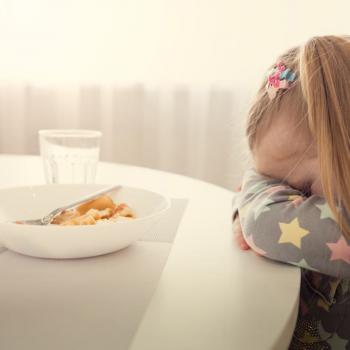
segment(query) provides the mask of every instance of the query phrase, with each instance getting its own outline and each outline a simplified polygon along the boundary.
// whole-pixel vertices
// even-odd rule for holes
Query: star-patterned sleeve
[[[321,273],[340,278],[350,278],[350,241],[343,236],[326,201],[321,197],[315,196],[305,197],[301,192],[290,187],[280,181],[262,176],[252,169],[245,174],[241,192],[234,199],[234,212],[239,213],[243,234],[250,247],[261,255],[271,259],[295,265],[310,270],[317,271]]]

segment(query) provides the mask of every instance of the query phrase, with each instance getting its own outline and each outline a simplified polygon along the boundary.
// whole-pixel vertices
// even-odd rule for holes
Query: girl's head
[[[296,73],[297,77],[289,89],[280,89],[274,98],[270,98],[264,81],[249,112],[247,130],[248,141],[256,163],[258,170],[272,177],[284,179],[292,185],[300,189],[312,190],[318,194],[324,194],[334,214],[344,231],[350,236],[350,229],[337,209],[340,204],[350,214],[350,38],[337,36],[313,37],[302,46],[290,49],[277,60]]]

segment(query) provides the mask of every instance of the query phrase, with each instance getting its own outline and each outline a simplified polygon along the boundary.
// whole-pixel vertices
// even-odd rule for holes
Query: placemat
[[[124,350],[128,349],[134,335],[156,287],[170,252],[180,222],[187,204],[187,200],[174,199],[172,208],[156,227],[139,241],[127,248],[115,253],[93,258],[69,260],[53,260],[33,258],[21,255],[5,250],[0,254],[0,273],[1,277],[0,300],[0,330],[1,348],[9,350],[75,350],[79,349],[90,350]]]

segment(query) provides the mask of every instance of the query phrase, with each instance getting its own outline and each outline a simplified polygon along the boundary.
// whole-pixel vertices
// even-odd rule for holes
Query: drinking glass
[[[83,130],[79,129],[73,130],[61,130],[54,129],[50,130],[40,130],[39,135],[40,153],[43,159],[46,182],[49,184],[77,184],[93,183],[95,180],[99,156],[99,146],[102,132],[93,130]]]

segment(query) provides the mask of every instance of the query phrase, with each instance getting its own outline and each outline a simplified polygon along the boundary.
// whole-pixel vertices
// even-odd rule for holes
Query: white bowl
[[[110,223],[103,223],[96,225],[72,226],[63,226],[51,225],[45,226],[23,225],[11,223],[16,220],[40,218],[56,208],[62,206],[83,196],[105,187],[101,185],[44,185],[42,186],[10,188],[0,190],[0,244],[13,251],[27,255],[44,258],[56,258],[60,259],[90,257],[104,254],[119,250],[126,247],[138,239],[150,229],[170,207],[170,200],[159,194],[138,188],[124,187],[110,195],[116,203],[125,202],[133,209],[137,217],[133,220]]]

